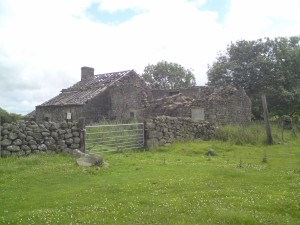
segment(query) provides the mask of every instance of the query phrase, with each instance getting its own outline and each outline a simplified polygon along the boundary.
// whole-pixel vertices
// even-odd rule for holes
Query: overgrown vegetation
[[[254,123],[250,125],[231,125],[223,126],[219,127],[216,131],[215,139],[221,141],[229,142],[232,144],[241,145],[245,145],[249,144],[254,145],[262,145],[266,143],[266,138],[265,134],[266,132],[263,124],[258,123]],[[297,137],[299,131],[298,131],[296,123],[292,126],[294,127],[290,129],[282,129],[282,128],[279,122],[273,122],[272,129],[272,134],[274,139],[276,143],[284,142],[287,137],[287,139]]]
[[[4,124],[5,123],[9,123],[13,121],[20,120],[23,116],[19,114],[11,113],[9,113],[5,110],[1,108],[0,109],[0,120],[1,124],[0,125]]]
[[[286,142],[270,146],[259,144],[255,145],[249,144],[237,145],[232,141],[197,141],[172,143],[172,145],[144,151],[125,151],[121,153],[106,153],[102,156],[110,164],[110,168],[92,168],[85,170],[75,164],[75,160],[68,155],[58,154],[33,155],[25,158],[2,158],[0,165],[1,178],[0,183],[0,224],[290,224],[300,224],[300,162],[299,139],[286,134]],[[232,127],[224,129],[230,137],[235,137],[229,130],[236,132]],[[261,140],[260,134],[253,139]],[[212,150],[215,154],[206,154]],[[237,128],[240,133],[242,128]]]
[[[258,144],[262,142],[264,137],[263,138],[264,131],[265,133],[263,126],[254,124],[249,126],[244,125],[239,125],[237,126],[231,125],[219,127],[216,131],[215,139],[222,141],[227,141],[233,144],[240,145],[247,144],[251,144],[253,145]]]
[[[300,103],[300,36],[293,36],[291,37],[280,37],[272,39],[267,38],[249,41],[250,40],[240,40],[235,43],[230,43],[225,51],[220,52],[215,62],[209,68],[207,72],[208,78],[208,85],[217,86],[232,85],[236,87],[243,87],[250,98],[252,103],[252,112],[255,118],[262,118],[262,113],[261,95],[266,93],[270,115],[278,116],[288,115],[299,119]]]

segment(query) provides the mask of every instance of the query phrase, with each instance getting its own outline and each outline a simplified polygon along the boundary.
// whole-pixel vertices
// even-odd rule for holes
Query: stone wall
[[[0,127],[1,157],[16,156],[23,156],[37,153],[50,151],[55,152],[68,151],[71,149],[80,149],[81,137],[81,133],[77,123],[65,122],[60,123],[50,122],[45,122],[41,124],[31,121],[18,121],[9,124],[7,123]],[[191,118],[161,116],[145,120],[145,147],[154,147],[171,143],[176,140],[199,139],[207,140],[213,137],[215,129],[211,123],[205,121],[193,122]]]
[[[76,149],[80,148],[80,131],[76,123],[70,123],[64,122],[59,124],[52,122],[45,122],[41,124],[38,124],[32,121],[19,121],[8,124],[6,122],[0,129],[1,133],[0,137],[1,147],[1,157],[14,156],[20,156],[29,155],[35,153],[45,152],[49,151],[60,152],[64,150],[71,149]]]
[[[197,139],[202,139],[206,140],[212,138],[214,135],[215,128],[211,123],[204,121],[198,122],[194,122],[189,118],[175,117],[162,116],[154,118],[145,120],[145,145],[149,148],[168,144],[176,140]]]

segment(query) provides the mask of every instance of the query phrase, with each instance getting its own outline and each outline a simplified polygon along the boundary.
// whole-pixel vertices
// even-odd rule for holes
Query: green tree
[[[209,68],[207,73],[208,77],[208,85],[217,86],[228,84],[244,88],[252,101],[252,110],[255,117],[260,117],[262,112],[260,96],[263,92],[267,95],[269,110],[271,115],[282,115],[286,114],[293,115],[299,113],[300,105],[299,90],[300,92],[300,36],[286,38],[276,38],[273,40],[268,38],[251,41],[242,40],[228,45],[226,51],[219,53],[217,60]]]
[[[158,89],[164,89],[185,88],[190,87],[195,85],[195,77],[191,70],[187,69],[180,65],[175,63],[171,63],[164,61],[160,61],[162,62],[159,62],[155,65],[148,65],[144,68],[144,72],[142,75],[143,78],[146,82],[148,84],[153,88]]]
[[[1,125],[4,123],[11,122],[11,119],[9,113],[5,110],[1,108],[0,109],[0,113],[1,121]]]
[[[22,115],[13,113],[9,113],[5,110],[1,108],[0,109],[1,125],[3,125],[5,123],[9,123],[13,121],[20,120],[22,117]]]

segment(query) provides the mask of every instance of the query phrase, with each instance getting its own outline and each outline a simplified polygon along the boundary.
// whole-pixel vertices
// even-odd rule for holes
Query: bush
[[[1,123],[0,125],[3,125],[5,123],[10,123],[10,122],[22,119],[22,115],[13,113],[9,113],[5,110],[1,108],[0,109],[0,116],[1,120],[0,118]]]

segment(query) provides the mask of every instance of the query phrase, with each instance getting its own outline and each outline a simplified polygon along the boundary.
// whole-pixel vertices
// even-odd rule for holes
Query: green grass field
[[[179,143],[146,151],[131,151],[103,154],[104,160],[110,164],[109,168],[90,168],[85,170],[75,164],[75,159],[63,154],[56,154],[34,155],[24,158],[0,158],[0,224],[165,224],[279,224],[300,224],[300,137],[289,139],[284,143],[267,146],[261,144],[253,145],[249,144],[237,145],[230,142],[212,141],[198,141]],[[210,157],[204,154],[211,148],[215,149],[216,155]]]

